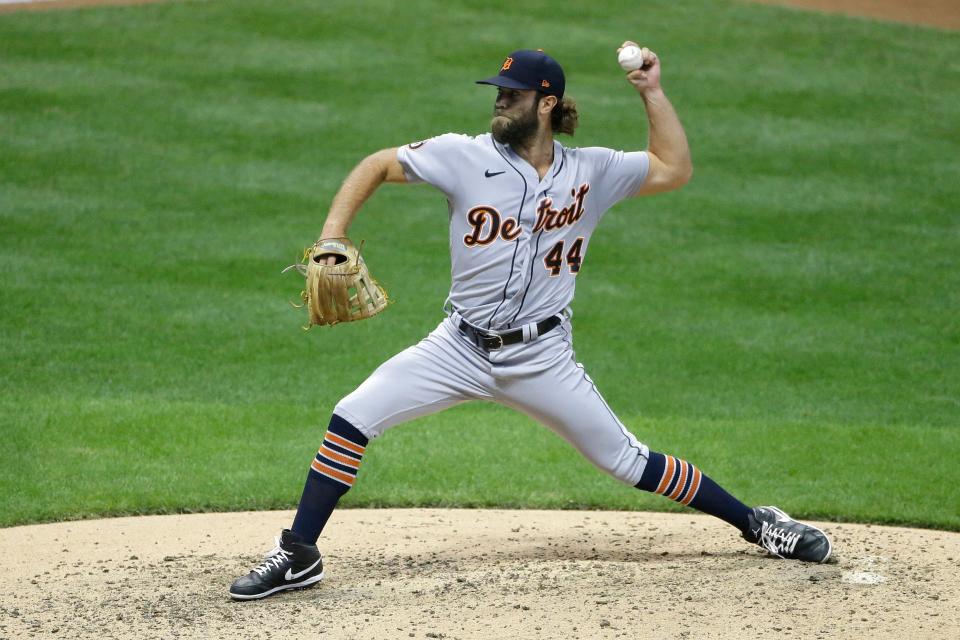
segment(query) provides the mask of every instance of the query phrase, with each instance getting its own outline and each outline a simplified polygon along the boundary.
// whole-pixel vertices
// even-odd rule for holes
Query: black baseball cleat
[[[263,563],[253,568],[249,574],[234,581],[228,592],[233,599],[242,600],[260,599],[284,590],[304,588],[314,585],[323,579],[324,575],[321,555],[316,545],[297,542],[295,533],[285,528],[276,540],[276,547],[268,553]]]
[[[749,529],[742,535],[748,541],[757,544],[776,556],[787,559],[795,559],[807,562],[822,563],[829,559],[832,549],[830,540],[824,532],[817,528],[794,520],[776,506],[755,507],[749,517]]]

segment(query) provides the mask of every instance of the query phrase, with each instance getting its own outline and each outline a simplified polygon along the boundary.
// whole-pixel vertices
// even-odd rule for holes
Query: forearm
[[[383,152],[379,152],[366,158],[357,165],[346,178],[335,196],[328,212],[321,234],[321,238],[345,237],[352,222],[361,207],[381,184],[387,180],[388,174],[388,168],[382,157]]]
[[[692,164],[690,151],[685,132],[674,108],[662,89],[658,88],[642,92],[641,96],[645,104],[649,126],[649,134],[648,151],[659,159],[678,182],[686,182],[692,173]]]

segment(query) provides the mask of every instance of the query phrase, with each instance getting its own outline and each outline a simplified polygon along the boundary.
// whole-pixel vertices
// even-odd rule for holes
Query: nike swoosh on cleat
[[[304,575],[313,569],[321,560],[321,558],[317,558],[319,559],[306,569],[300,572],[296,573],[292,573],[291,568],[288,568],[284,577],[286,581],[290,581],[298,578]]]
[[[486,170],[484,174],[487,178],[493,177],[502,174],[506,171],[492,172],[490,170]]]

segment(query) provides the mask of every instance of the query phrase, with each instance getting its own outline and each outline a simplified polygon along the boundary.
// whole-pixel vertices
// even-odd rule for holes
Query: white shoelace
[[[253,570],[262,576],[271,569],[280,567],[281,564],[291,559],[291,555],[280,547],[280,540],[278,536],[275,540],[276,547],[266,554],[266,559],[261,565],[254,568]]]
[[[791,532],[784,528],[763,521],[759,542],[762,546],[769,551],[774,554],[781,557],[785,554],[792,554],[802,535],[799,533]]]

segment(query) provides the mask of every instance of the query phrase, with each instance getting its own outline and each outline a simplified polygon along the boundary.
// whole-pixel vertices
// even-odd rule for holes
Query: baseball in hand
[[[640,48],[636,46],[629,45],[620,50],[618,57],[618,62],[625,71],[632,71],[641,68],[644,63],[642,52]]]

